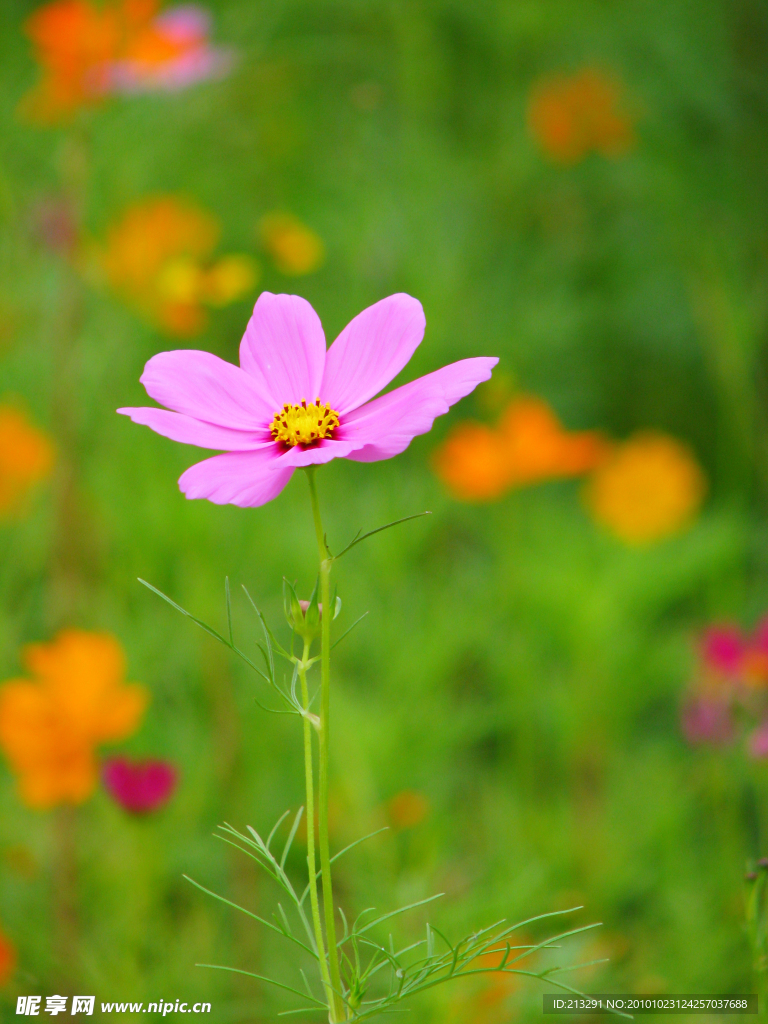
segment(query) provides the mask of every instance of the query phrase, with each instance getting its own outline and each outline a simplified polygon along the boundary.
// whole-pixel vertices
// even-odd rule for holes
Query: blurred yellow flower
[[[619,538],[630,544],[645,544],[660,540],[682,530],[693,521],[702,503],[706,490],[706,481],[703,472],[688,447],[672,437],[651,431],[637,433],[627,442],[615,448],[610,458],[595,473],[586,485],[584,495],[587,506],[597,520],[606,526]]]
[[[54,459],[53,444],[47,435],[32,425],[22,411],[10,405],[0,405],[0,517],[14,514],[18,509],[22,500],[34,485],[47,477],[52,470]]]
[[[577,163],[593,151],[609,157],[622,155],[633,147],[635,139],[631,120],[619,110],[621,91],[616,81],[597,70],[588,68],[572,76],[557,76],[543,82],[533,90],[529,106],[528,117],[530,130],[550,159],[563,164]]]
[[[11,977],[15,969],[17,960],[16,951],[14,946],[8,938],[0,930],[0,987],[2,987]]]
[[[422,793],[412,790],[403,790],[392,797],[387,804],[387,811],[388,817],[393,827],[399,830],[412,828],[418,825],[428,816],[430,809],[428,800]]]
[[[313,273],[321,267],[325,259],[325,248],[321,238],[311,229],[290,214],[275,212],[262,217],[259,226],[259,233],[264,248],[272,258],[278,270],[288,276],[301,276]]]
[[[253,289],[258,278],[258,265],[248,255],[227,255],[214,262],[211,258],[219,239],[220,231],[217,220],[207,212],[172,196],[161,196],[148,199],[134,205],[108,231],[102,262],[107,277],[114,290],[142,311],[148,318],[171,334],[189,336],[200,332],[207,324],[206,305],[222,306],[239,299]]]
[[[547,403],[533,396],[520,396],[510,401],[496,429],[468,421],[457,425],[433,455],[433,466],[438,476],[453,494],[460,499],[474,501],[489,501],[500,497],[512,488],[557,478],[578,476],[594,468],[606,456],[607,444],[600,434],[593,432],[569,432],[565,430]]]
[[[24,652],[24,662],[34,681],[23,679],[8,680],[0,688],[0,745],[17,777],[21,799],[30,807],[44,809],[63,803],[82,804],[93,792],[99,779],[95,748],[97,744],[127,738],[137,729],[148,701],[148,692],[140,685],[123,683],[125,672],[125,655],[119,642],[110,635],[65,629],[51,643],[28,645]]]

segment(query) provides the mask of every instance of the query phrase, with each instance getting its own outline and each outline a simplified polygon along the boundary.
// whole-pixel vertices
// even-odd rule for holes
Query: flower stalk
[[[315,819],[312,726],[309,714],[309,695],[306,677],[311,643],[305,639],[301,662],[297,666],[301,686],[302,702],[305,712],[303,721],[306,798],[307,842],[307,856],[311,910],[320,971],[328,1005],[332,1005],[333,995],[321,921],[318,896],[315,848]]]
[[[320,600],[325,613],[321,615],[321,704],[319,738],[319,775],[318,840],[320,859],[331,993],[329,1004],[331,1024],[346,1020],[347,1016],[341,996],[342,989],[336,938],[329,841],[328,814],[328,780],[330,693],[330,627],[331,619],[330,576],[332,561],[326,542],[320,512],[315,479],[316,466],[312,465],[306,468],[320,563]]]

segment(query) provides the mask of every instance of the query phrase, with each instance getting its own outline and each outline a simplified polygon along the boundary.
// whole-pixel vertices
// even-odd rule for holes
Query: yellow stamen
[[[332,409],[328,403],[321,404],[319,397],[309,406],[303,398],[301,404],[285,404],[281,410],[276,413],[270,427],[273,439],[289,446],[304,445],[311,445],[322,439],[332,436],[334,429],[339,426],[339,417],[337,412]]]

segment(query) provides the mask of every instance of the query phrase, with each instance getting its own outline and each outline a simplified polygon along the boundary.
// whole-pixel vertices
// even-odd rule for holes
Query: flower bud
[[[318,602],[319,579],[316,583],[311,596],[309,600],[298,599],[294,586],[285,578],[283,584],[284,610],[286,619],[290,627],[309,644],[320,635],[322,614],[322,603]],[[341,601],[340,597],[335,597],[333,604],[334,611],[333,620],[337,617],[341,609]]]

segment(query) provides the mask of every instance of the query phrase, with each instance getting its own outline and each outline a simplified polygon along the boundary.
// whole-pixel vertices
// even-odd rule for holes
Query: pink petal
[[[353,449],[354,445],[347,441],[331,439],[323,439],[314,446],[304,449],[299,446],[292,447],[285,451],[274,464],[277,469],[289,466],[297,468],[315,464],[324,464],[335,458],[346,457]]]
[[[271,417],[286,403],[298,404],[304,399],[311,403],[319,396],[326,355],[325,338],[320,320],[310,304],[298,296],[263,292],[258,298],[240,346],[240,361],[242,369],[256,381],[261,392],[269,396],[271,404]]]
[[[276,445],[250,452],[235,452],[218,455],[191,466],[179,479],[179,487],[188,499],[204,498],[216,504],[233,504],[243,507],[256,507],[264,504],[276,497],[284,488],[292,476],[293,468],[277,469],[274,464],[280,452]]]
[[[118,413],[129,416],[134,423],[146,425],[159,434],[175,441],[200,447],[226,451],[249,451],[262,446],[273,443],[269,430],[265,428],[255,431],[242,431],[207,423],[186,415],[149,407],[117,409]]]
[[[274,415],[273,403],[259,382],[241,369],[209,353],[198,350],[177,350],[157,354],[148,361],[140,379],[151,398],[174,411],[210,423],[236,430],[254,431],[268,427]]]
[[[414,437],[429,431],[435,418],[447,412],[450,406],[469,393],[481,382],[490,379],[492,369],[499,360],[494,357],[475,357],[453,363],[392,391],[346,416],[336,433],[337,439],[352,442],[354,446],[349,459],[366,462],[389,458],[403,451]]]
[[[421,303],[407,294],[399,293],[390,296],[365,309],[348,324],[328,350],[321,392],[322,398],[341,414],[357,408],[380,392],[406,365],[423,338],[426,321]]]

